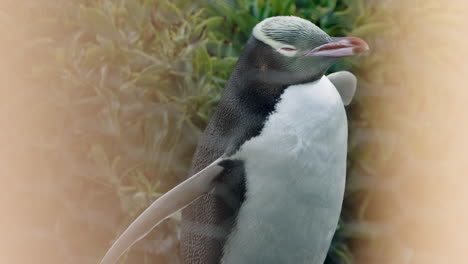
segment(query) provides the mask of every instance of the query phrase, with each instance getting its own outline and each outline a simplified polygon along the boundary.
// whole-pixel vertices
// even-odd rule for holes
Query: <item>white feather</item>
[[[247,141],[232,158],[244,160],[245,164],[247,187],[246,198],[239,212],[237,223],[224,248],[222,264],[292,263],[322,264],[325,258],[340,215],[345,183],[347,140],[347,120],[342,100],[332,83],[324,76],[317,82],[288,87],[277,104],[276,111],[268,118],[260,135]]]

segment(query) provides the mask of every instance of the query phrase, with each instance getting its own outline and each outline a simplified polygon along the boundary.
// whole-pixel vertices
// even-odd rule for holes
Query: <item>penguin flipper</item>
[[[355,76],[350,72],[346,71],[342,71],[334,73],[333,73],[327,76],[327,77],[333,84],[336,88],[340,95],[344,104],[345,105],[349,105],[351,102],[354,96],[356,89],[357,84],[357,80]]]
[[[164,220],[172,215],[179,210],[184,208],[202,195],[213,189],[214,185],[214,179],[225,169],[219,164],[226,159],[219,158],[208,166],[175,187],[160,197],[147,208],[124,232],[114,243],[99,264],[112,264],[116,262],[125,251],[138,241],[144,237],[155,227]]]

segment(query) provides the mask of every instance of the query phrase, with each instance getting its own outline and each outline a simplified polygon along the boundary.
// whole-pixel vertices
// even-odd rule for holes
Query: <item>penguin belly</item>
[[[340,94],[326,76],[312,83],[291,86],[286,89],[277,104],[274,112],[268,117],[260,134],[244,143],[231,158],[244,161],[246,180],[246,196],[238,214],[236,223],[226,242],[221,263],[225,264],[294,263],[323,264],[338,222],[342,204],[345,183],[347,144],[347,120]]]

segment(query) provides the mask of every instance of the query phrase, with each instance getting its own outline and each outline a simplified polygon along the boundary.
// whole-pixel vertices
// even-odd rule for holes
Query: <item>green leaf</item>
[[[211,73],[212,71],[212,65],[210,57],[207,51],[205,46],[200,46],[196,51],[194,60],[195,66],[198,71],[200,74],[205,73]]]
[[[205,20],[201,23],[196,26],[194,31],[196,35],[197,34],[201,34],[199,33],[203,30],[202,29],[206,28],[206,30],[212,30],[215,28],[219,27],[224,22],[224,18],[220,16],[216,16]]]
[[[162,9],[158,12],[160,15],[160,17],[164,22],[172,24],[179,23],[183,21],[184,17],[180,9],[174,4],[170,2],[166,1],[165,1],[161,4],[160,9]]]
[[[163,69],[159,66],[161,65],[152,65],[147,67],[142,71],[142,72],[137,75],[139,76],[135,79],[135,83],[140,86],[151,86],[156,84],[160,81],[160,77],[159,73],[163,72]]]

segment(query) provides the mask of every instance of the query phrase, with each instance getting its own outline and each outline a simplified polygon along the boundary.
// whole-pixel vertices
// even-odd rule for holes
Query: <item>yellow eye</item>
[[[288,51],[296,51],[296,49],[288,47],[284,47],[282,48],[281,49],[281,50]]]

